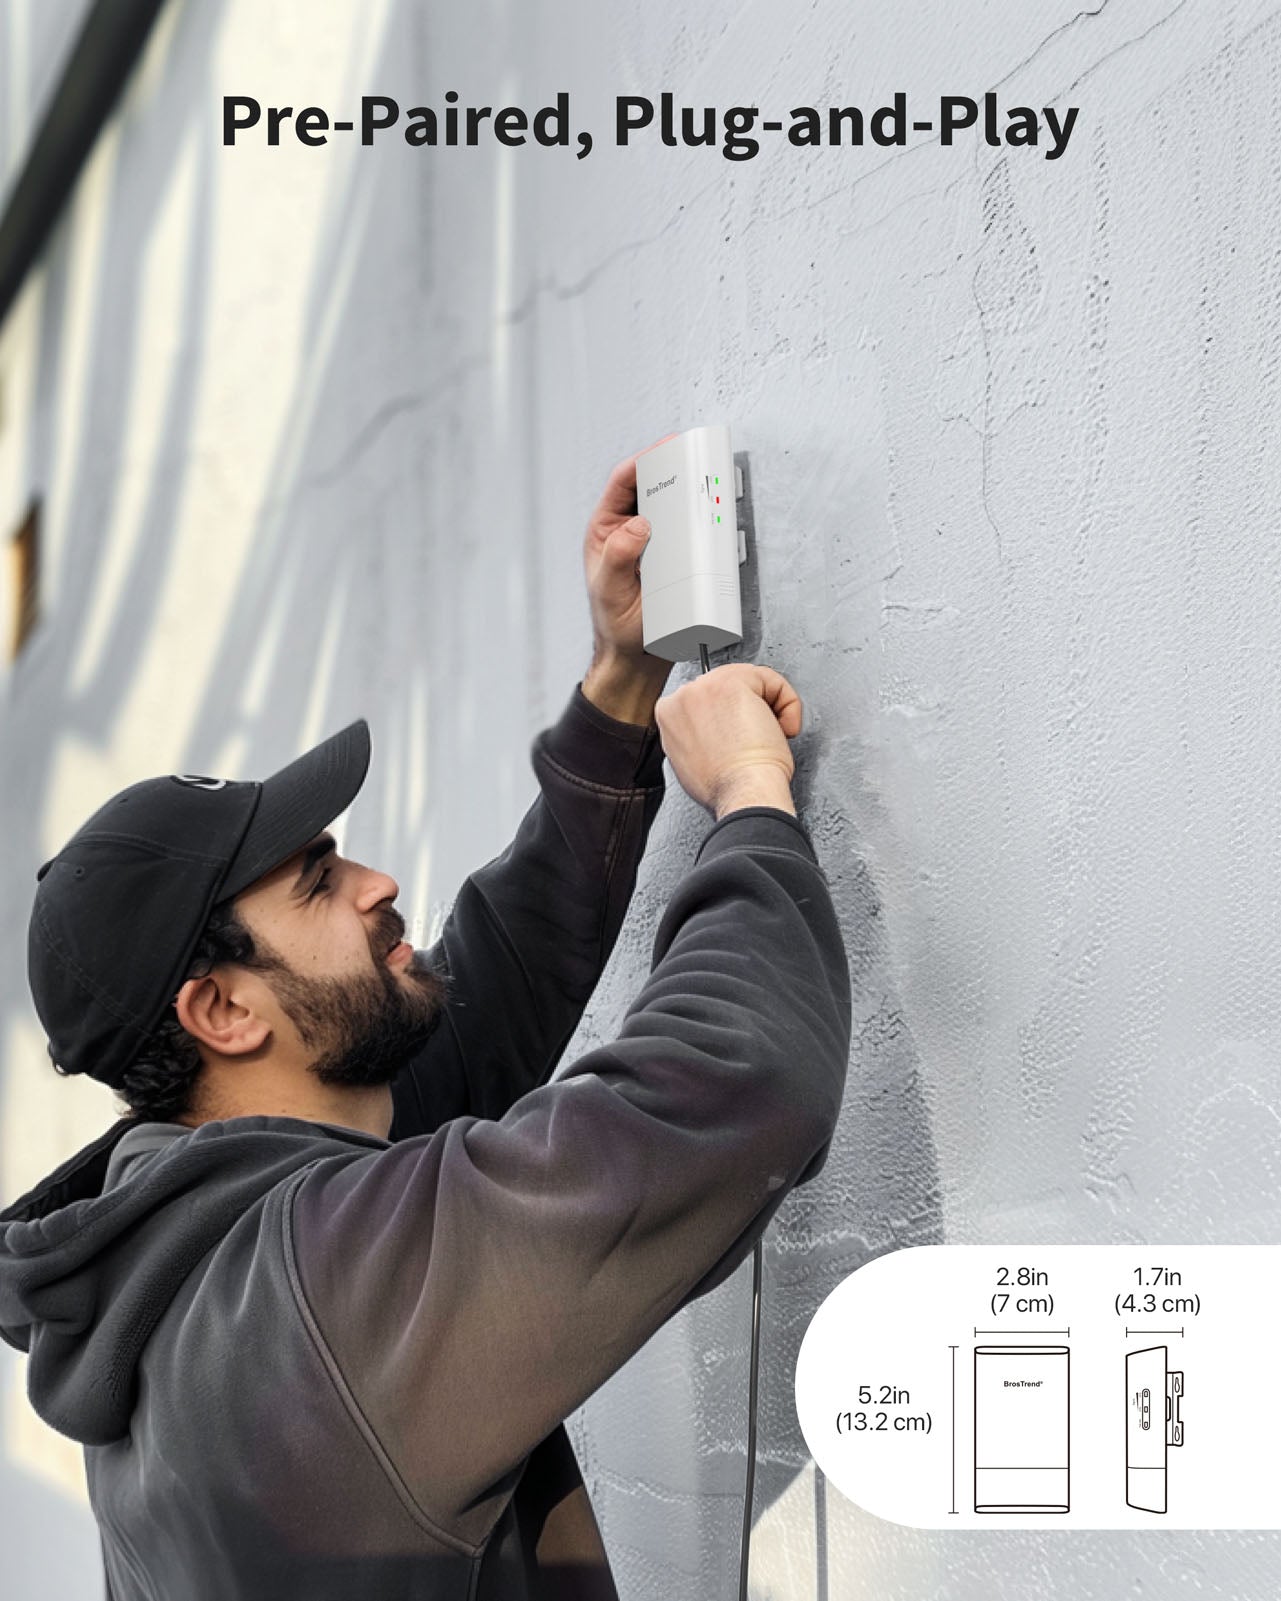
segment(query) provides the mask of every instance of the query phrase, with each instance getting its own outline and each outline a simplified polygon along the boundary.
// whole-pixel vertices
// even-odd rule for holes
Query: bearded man
[[[261,783],[185,775],[145,780],[107,801],[40,872],[28,941],[32,991],[56,1066],[112,1085],[129,1114],[0,1216],[0,1335],[27,1353],[30,1400],[46,1422],[81,1442],[112,1601],[535,1601],[615,1597],[608,1561],[562,1421],[683,1305],[722,1281],[747,1255],[788,1191],[821,1167],[839,1110],[850,1037],[848,973],[832,901],[790,794],[800,701],[778,672],[744,663],[721,667],[659,700],[670,667],[642,651],[637,563],[649,530],[635,514],[635,458],[616,467],[589,527],[584,553],[595,638],[594,660],[558,722],[533,745],[539,794],[506,852],[466,880],[437,946],[421,955],[406,945],[395,880],[339,853],[328,826],[358,793],[371,755],[367,725],[355,722]],[[662,791],[664,750],[682,787],[716,819],[659,921],[652,968],[614,1039],[552,1075],[615,942]]]

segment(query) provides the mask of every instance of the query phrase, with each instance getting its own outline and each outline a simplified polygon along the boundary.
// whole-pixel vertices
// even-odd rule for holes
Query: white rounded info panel
[[[815,1462],[836,1489],[872,1514],[901,1524],[934,1528],[1281,1528],[1281,1387],[1274,1354],[1281,1322],[1281,1246],[920,1246],[875,1259],[842,1282],[819,1307],[802,1342],[795,1375],[799,1422]]]

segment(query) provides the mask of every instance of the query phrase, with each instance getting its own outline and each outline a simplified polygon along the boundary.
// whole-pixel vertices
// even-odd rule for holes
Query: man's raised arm
[[[652,718],[672,664],[643,652],[638,561],[649,534],[648,522],[635,516],[635,456],[617,464],[589,523],[584,545],[584,563],[594,636],[593,662],[559,721],[535,740],[531,758],[541,791],[505,852],[465,881],[430,961],[449,979],[449,1000],[435,1034],[394,1085],[393,1140],[430,1131],[456,1115],[501,1116],[513,1102],[548,1078],[581,1016],[621,928],[649,830],[663,796],[662,747]]]

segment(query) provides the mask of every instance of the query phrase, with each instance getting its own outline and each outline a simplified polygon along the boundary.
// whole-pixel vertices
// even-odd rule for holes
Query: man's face
[[[400,891],[394,880],[338,855],[332,837],[323,833],[302,851],[237,897],[235,907],[269,966],[259,971],[310,1056],[310,1068],[323,1084],[365,1086],[389,1083],[427,1038],[439,1017],[445,987],[404,940],[405,923],[391,903]]]

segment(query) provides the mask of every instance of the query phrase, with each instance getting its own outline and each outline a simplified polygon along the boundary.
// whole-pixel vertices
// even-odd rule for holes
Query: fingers
[[[756,669],[762,676],[762,695],[774,712],[784,733],[790,738],[800,734],[803,722],[803,704],[798,694],[788,680],[771,668],[759,665]]]
[[[637,515],[621,525],[610,534],[602,548],[602,558],[609,567],[634,577],[637,563],[650,536],[651,530],[648,520]]]
[[[731,663],[690,679],[656,703],[654,711],[665,752],[680,783],[690,796],[719,816],[747,805],[777,806],[793,812],[795,808],[789,791],[795,764],[787,741],[801,731],[801,699],[786,678],[771,668],[752,663]]]
[[[796,690],[784,676],[766,665],[753,663],[727,663],[713,669],[712,674],[739,675],[771,707],[785,735],[790,738],[800,734],[803,723],[803,704]],[[709,675],[704,675],[703,679],[694,679],[692,683],[703,682]]]
[[[636,512],[636,458],[634,455],[617,463],[611,472],[601,496],[599,511],[607,515],[622,516]]]
[[[638,455],[655,448],[675,436],[675,432],[670,432],[643,449],[618,462],[611,471],[601,498],[601,510],[613,515],[620,516],[636,510],[636,460]]]

